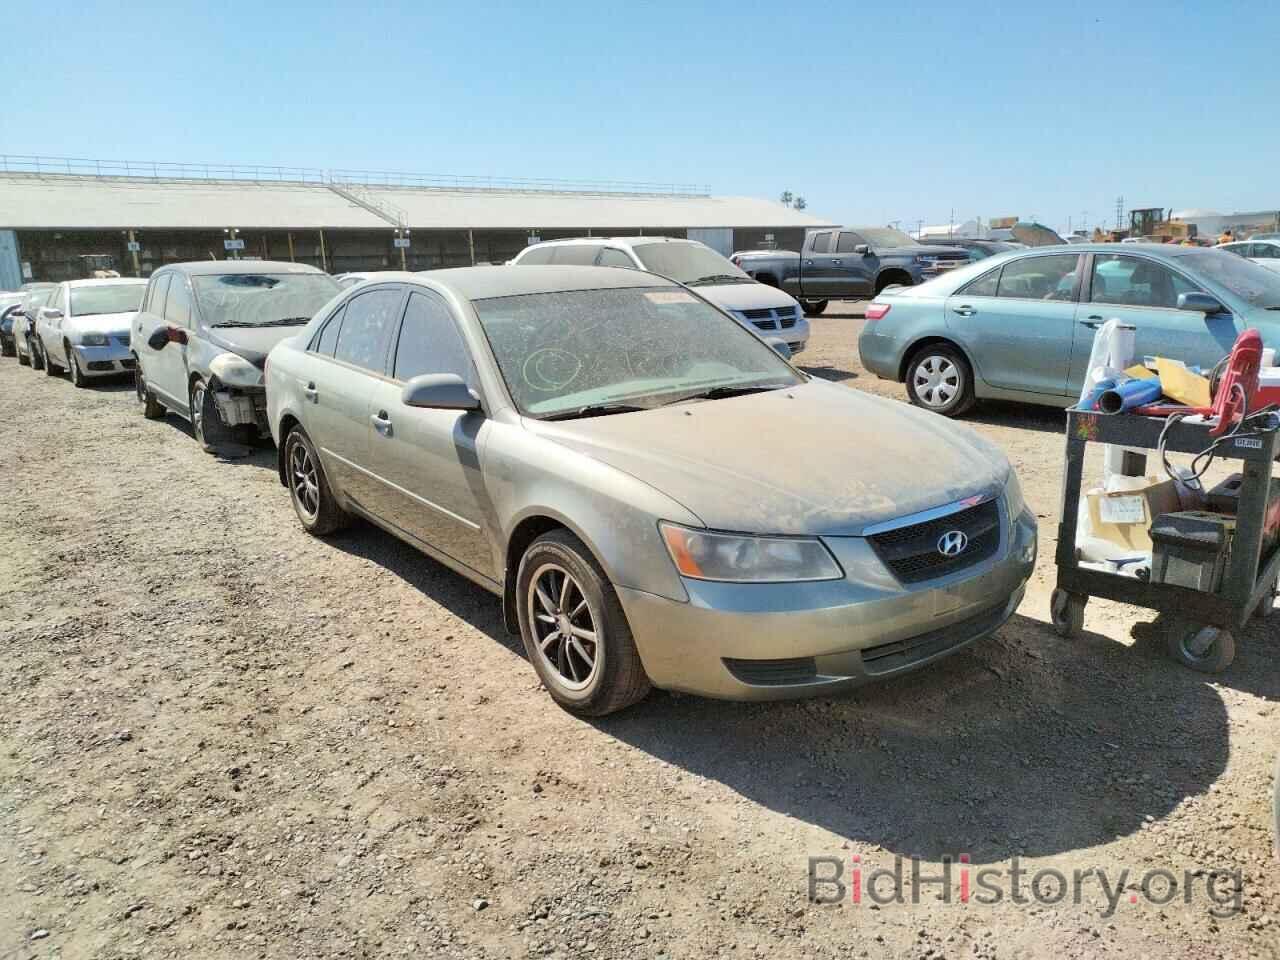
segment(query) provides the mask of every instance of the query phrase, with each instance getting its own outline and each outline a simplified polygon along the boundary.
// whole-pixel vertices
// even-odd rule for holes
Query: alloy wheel
[[[304,443],[295,440],[290,449],[289,460],[289,472],[291,489],[300,512],[309,520],[313,520],[318,513],[320,501],[319,480],[316,465],[310,451]]]
[[[597,619],[579,582],[563,567],[554,563],[543,563],[531,579],[527,599],[529,620],[538,654],[563,687],[574,692],[584,690],[594,682],[601,666]]]
[[[947,357],[938,355],[928,355],[916,365],[913,382],[915,393],[926,406],[934,408],[944,408],[963,390],[963,374],[953,361]]]
[[[197,441],[203,444],[205,443],[204,428],[204,412],[206,388],[202,382],[197,384],[192,392],[191,403],[191,417],[193,433]]]

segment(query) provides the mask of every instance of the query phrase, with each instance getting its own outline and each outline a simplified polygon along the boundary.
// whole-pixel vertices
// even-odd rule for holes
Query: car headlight
[[[81,336],[80,341],[81,345],[98,347],[108,345],[108,339],[106,335],[102,333],[86,333]]]
[[[843,573],[834,558],[819,539],[806,538],[749,536],[709,532],[662,522],[659,527],[672,559],[682,576],[700,580],[767,583],[829,580],[842,578]]]
[[[243,387],[255,387],[263,384],[263,372],[243,357],[232,353],[221,353],[210,362],[210,371],[219,381],[228,386]]]
[[[1011,469],[1006,483],[1005,492],[1006,503],[1011,521],[1016,519],[1025,508],[1025,502],[1023,492],[1015,470]]]

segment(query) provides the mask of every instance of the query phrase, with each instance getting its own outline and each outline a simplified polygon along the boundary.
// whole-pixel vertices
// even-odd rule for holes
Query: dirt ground
[[[590,723],[561,712],[541,690],[491,596],[368,525],[321,542],[300,531],[267,449],[234,463],[203,455],[179,420],[145,421],[125,383],[83,389],[0,361],[0,685],[0,959],[34,957],[753,957],[1280,957],[1280,876],[1268,830],[1272,761],[1280,744],[1280,627],[1252,626],[1230,671],[1211,680],[1171,663],[1143,630],[1149,613],[1093,601],[1082,640],[1061,640],[1046,626],[1062,458],[1061,413],[1003,405],[980,408],[967,423],[1006,449],[1040,518],[1040,563],[1019,614],[993,638],[924,671],[841,698],[749,706],[660,693],[624,713]],[[901,399],[902,387],[877,381],[857,365],[858,310],[835,304],[799,361],[814,374]],[[853,900],[853,871],[893,870],[895,857],[918,857],[925,878],[954,857],[950,887],[925,886],[918,902]],[[809,902],[809,857],[837,857],[848,889],[838,905]],[[984,867],[1000,903],[959,899]],[[1030,893],[1031,876],[1054,870],[1080,889],[1055,903],[1053,873]]]

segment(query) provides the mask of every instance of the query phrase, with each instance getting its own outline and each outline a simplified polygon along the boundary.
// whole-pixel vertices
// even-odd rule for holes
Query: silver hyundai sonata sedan
[[[718,697],[756,699],[825,694],[920,667],[993,632],[1017,607],[1036,556],[1036,527],[1008,462],[991,444],[943,417],[804,376],[755,335],[687,287],[642,271],[593,267],[486,267],[381,276],[335,297],[301,332],[271,350],[266,375],[269,421],[280,452],[279,471],[304,529],[322,536],[360,515],[502,597],[507,627],[521,634],[531,663],[555,700],[572,711],[598,715],[628,706],[654,686]]]

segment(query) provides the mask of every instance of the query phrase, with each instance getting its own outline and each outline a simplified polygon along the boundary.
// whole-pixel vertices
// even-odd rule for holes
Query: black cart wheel
[[[1235,656],[1235,639],[1231,632],[1220,628],[1192,621],[1176,620],[1169,625],[1167,643],[1169,655],[1176,661],[1199,672],[1214,674],[1222,672],[1230,666]]]
[[[1088,596],[1071,593],[1061,588],[1055,588],[1051,596],[1051,619],[1055,630],[1061,637],[1078,638],[1083,634],[1084,616]]]

